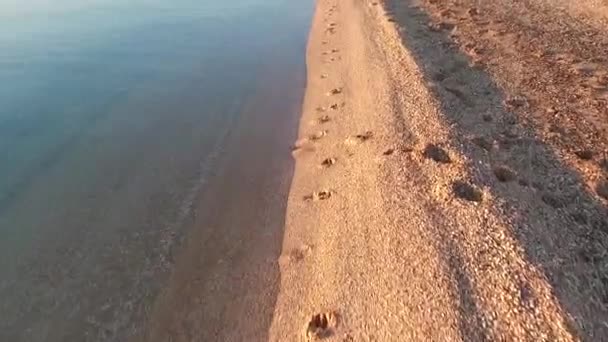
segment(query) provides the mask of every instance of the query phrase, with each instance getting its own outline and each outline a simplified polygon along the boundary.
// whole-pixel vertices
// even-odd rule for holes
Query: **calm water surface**
[[[224,143],[241,117],[244,99],[259,91],[264,74],[275,65],[302,70],[312,2],[287,0],[195,1],[156,1],[152,0],[34,1],[0,0],[0,227],[0,341],[74,341],[119,340],[138,328],[172,266],[172,254],[183,238],[181,233],[194,214],[192,209],[223,150]]]

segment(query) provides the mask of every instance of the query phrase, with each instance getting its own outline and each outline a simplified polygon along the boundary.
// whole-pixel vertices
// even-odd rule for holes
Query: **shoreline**
[[[280,279],[278,267],[274,262],[280,255],[286,198],[293,168],[286,143],[294,138],[304,85],[303,67],[294,69],[287,64],[279,66],[275,63],[266,67],[256,92],[247,97],[235,125],[227,138],[227,143],[196,207],[194,221],[184,245],[176,256],[170,280],[154,303],[145,329],[134,336],[131,341],[223,341],[266,340]]]

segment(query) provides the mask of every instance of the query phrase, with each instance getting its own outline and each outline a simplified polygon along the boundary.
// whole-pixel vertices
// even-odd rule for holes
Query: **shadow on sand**
[[[605,205],[586,189],[580,175],[558,158],[553,149],[539,138],[533,126],[525,123],[518,115],[516,110],[509,110],[506,105],[507,96],[498,87],[490,75],[458,49],[450,33],[451,27],[429,28],[430,17],[411,0],[399,1],[387,0],[385,6],[389,19],[398,25],[403,43],[412,54],[434,96],[438,101],[447,122],[453,126],[453,138],[467,160],[472,179],[476,185],[487,188],[500,205],[500,210],[511,216],[512,233],[524,250],[529,261],[544,273],[552,286],[554,295],[568,314],[568,328],[572,334],[586,340],[595,340],[608,335],[608,316],[605,307],[608,303],[608,237],[608,223]],[[470,294],[472,287],[471,280],[464,270],[458,247],[445,238],[441,247],[446,255],[446,262],[456,282],[460,297],[462,322],[460,328],[464,338],[471,340],[482,340],[486,337],[468,328],[470,324],[478,325],[481,320],[474,298]],[[500,176],[496,169],[497,164],[513,172],[513,179],[497,181]],[[397,119],[402,127],[408,127],[404,117],[397,112]]]

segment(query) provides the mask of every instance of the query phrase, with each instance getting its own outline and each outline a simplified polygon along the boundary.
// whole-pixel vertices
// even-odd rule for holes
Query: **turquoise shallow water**
[[[53,2],[38,0],[25,5],[13,0],[5,0],[0,15],[0,216],[0,341],[113,340],[135,326],[146,310],[144,303],[152,300],[157,292],[159,275],[169,271],[171,248],[180,238],[178,227],[187,224],[193,204],[222,152],[222,147],[233,126],[239,121],[243,100],[259,89],[261,73],[271,65],[299,68],[303,65],[312,3],[286,0],[204,1],[73,1]],[[125,317],[123,321],[102,329],[105,334],[87,335],[87,331],[104,323],[102,318],[89,312],[91,306],[109,308],[102,315]]]

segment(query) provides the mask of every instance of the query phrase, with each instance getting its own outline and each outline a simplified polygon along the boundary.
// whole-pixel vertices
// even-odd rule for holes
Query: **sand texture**
[[[607,219],[606,147],[608,142],[606,123],[608,92],[608,44],[606,3],[601,1],[563,1],[385,0],[318,0],[307,52],[308,79],[298,139],[294,145],[295,172],[288,199],[283,247],[279,259],[280,287],[268,338],[272,341],[537,341],[608,340]]]

